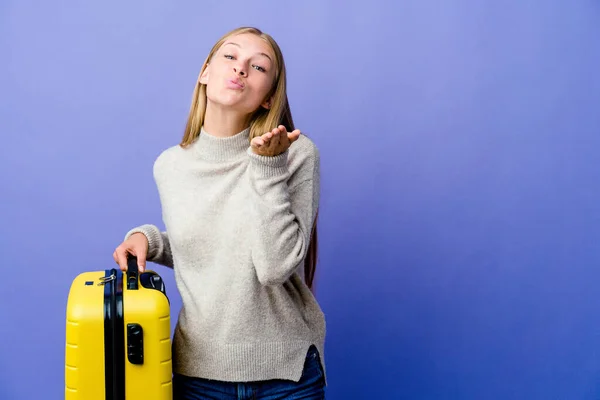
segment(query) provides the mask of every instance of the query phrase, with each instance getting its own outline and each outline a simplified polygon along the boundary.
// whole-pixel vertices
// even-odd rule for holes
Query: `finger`
[[[301,131],[298,129],[295,130],[288,134],[288,139],[289,137],[290,142],[293,142],[297,140],[301,134]]]
[[[269,148],[271,149],[275,149],[276,148],[280,145],[281,139],[281,135],[278,134],[272,138],[269,144]]]
[[[117,264],[118,262],[120,268],[123,272],[127,271],[127,254],[128,254],[126,250],[122,248],[118,248],[116,251],[117,259]]]
[[[285,126],[283,125],[279,125],[277,129],[278,129],[281,134],[286,134],[287,131]]]
[[[289,134],[280,134],[279,137],[279,144],[286,147],[286,148],[290,146]]]
[[[143,247],[139,249],[136,249],[135,253],[137,258],[138,270],[140,273],[145,271],[146,265],[146,261],[147,253],[146,249]]]

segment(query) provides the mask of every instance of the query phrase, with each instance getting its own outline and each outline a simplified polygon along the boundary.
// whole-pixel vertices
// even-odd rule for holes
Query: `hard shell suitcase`
[[[129,256],[128,271],[124,274],[118,269],[109,269],[102,271],[84,272],[77,276],[72,283],[68,297],[66,315],[65,386],[65,400],[152,400],[172,400],[172,369],[170,328],[170,306],[161,277],[154,271],[138,272],[136,257]]]

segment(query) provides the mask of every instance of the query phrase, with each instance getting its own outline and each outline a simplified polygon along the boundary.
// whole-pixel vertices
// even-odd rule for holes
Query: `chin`
[[[244,102],[236,96],[211,96],[207,99],[220,108],[224,108],[241,113],[248,114],[252,113],[261,106],[260,104],[256,105],[248,104],[248,102]]]

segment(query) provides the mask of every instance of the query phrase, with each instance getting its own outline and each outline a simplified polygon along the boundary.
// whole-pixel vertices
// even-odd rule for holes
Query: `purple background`
[[[591,399],[600,397],[600,164],[600,4],[596,1],[353,1],[252,2],[242,1],[3,1],[0,5],[0,244],[3,278],[0,335],[0,399],[59,399],[63,397],[65,304],[71,280],[82,271],[114,267],[111,254],[129,228],[147,222],[162,225],[159,202],[152,176],[152,163],[161,150],[180,141],[197,72],[212,43],[223,33],[239,25],[255,25],[274,35],[283,49],[289,71],[289,94],[296,124],[316,141],[322,154],[321,249],[317,292],[328,320],[327,354],[330,399]],[[170,271],[161,267],[175,316],[181,304]]]

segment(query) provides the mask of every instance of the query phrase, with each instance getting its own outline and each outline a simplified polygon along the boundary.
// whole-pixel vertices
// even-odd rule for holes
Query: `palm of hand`
[[[272,157],[283,153],[290,147],[293,142],[297,140],[301,132],[297,129],[291,132],[287,132],[286,128],[282,125],[280,125],[271,131],[252,139],[251,143],[251,147],[254,153],[259,155]]]

